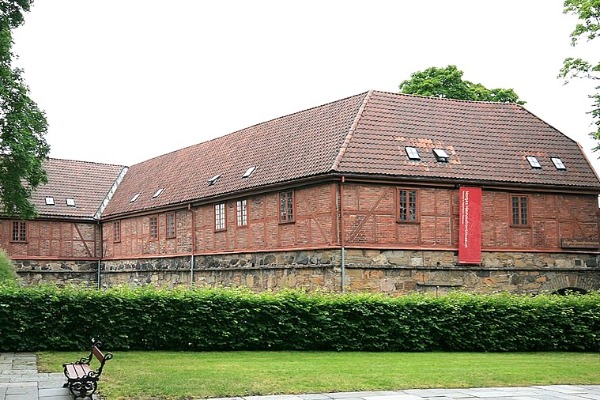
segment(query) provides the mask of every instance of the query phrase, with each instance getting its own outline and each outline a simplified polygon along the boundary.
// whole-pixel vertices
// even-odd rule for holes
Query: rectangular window
[[[113,224],[113,231],[114,229],[113,236],[113,241],[116,242],[120,242],[121,240],[121,226],[120,221],[115,221]]]
[[[151,239],[158,239],[158,217],[156,216],[152,216],[150,217],[149,218],[149,234]]]
[[[17,242],[26,242],[27,240],[27,235],[26,222],[24,221],[13,221],[12,230],[12,241]]]
[[[511,196],[512,212],[512,226],[528,226],[529,224],[528,212],[529,208],[527,196]]]
[[[280,206],[280,223],[294,222],[294,190],[289,190],[291,191],[279,192]]]
[[[175,238],[176,236],[176,227],[175,214],[176,213],[172,212],[166,214],[166,237],[169,238]]]
[[[237,203],[237,226],[247,226],[247,201],[248,200],[244,199],[242,200],[238,200]]]
[[[418,192],[417,190],[402,189],[398,189],[398,201],[399,207],[398,222],[418,222],[418,213],[419,207],[418,203],[419,199]]]
[[[215,205],[215,230],[218,231],[225,230],[226,228],[225,204],[226,203],[220,203]]]

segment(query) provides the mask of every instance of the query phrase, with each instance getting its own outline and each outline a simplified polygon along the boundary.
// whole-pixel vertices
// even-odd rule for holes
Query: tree
[[[401,93],[457,99],[481,101],[504,102],[521,104],[525,104],[512,89],[488,89],[481,84],[468,81],[462,79],[463,71],[458,70],[455,65],[450,65],[444,68],[431,67],[423,71],[412,73],[410,79],[402,82],[399,86]]]
[[[47,177],[43,167],[44,160],[48,158],[49,147],[45,139],[47,123],[44,113],[29,96],[29,89],[24,82],[21,69],[13,68],[12,63],[14,56],[12,52],[12,30],[25,23],[23,13],[30,10],[33,0],[0,0],[0,186],[0,201],[5,215],[31,218],[36,216],[35,208],[30,200],[32,191],[39,185],[47,182]]]
[[[566,0],[564,3],[564,13],[577,16],[580,21],[571,34],[571,45],[574,47],[578,44],[580,39],[584,38],[588,41],[594,40],[600,33],[600,0]],[[563,65],[560,71],[559,78],[563,78],[567,84],[571,78],[576,78],[588,79],[595,81],[600,80],[600,63],[595,64],[580,58],[569,57],[564,60]],[[600,141],[600,84],[595,87],[597,93],[588,96],[593,100],[592,110],[588,112],[592,115],[593,122],[596,131],[590,132],[591,136]],[[600,143],[594,148],[594,152],[600,150]]]

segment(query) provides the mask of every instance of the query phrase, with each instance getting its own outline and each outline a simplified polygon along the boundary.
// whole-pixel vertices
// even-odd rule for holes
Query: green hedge
[[[544,295],[534,296],[454,294],[440,297],[413,295],[394,298],[381,295],[353,294],[311,294],[297,291],[256,294],[241,290],[201,290],[113,289],[102,291],[74,288],[60,289],[44,286],[22,288],[6,286],[0,288],[0,351],[76,350],[87,348],[91,336],[102,339],[107,350],[318,350],[365,351],[600,351],[600,293],[568,296]]]

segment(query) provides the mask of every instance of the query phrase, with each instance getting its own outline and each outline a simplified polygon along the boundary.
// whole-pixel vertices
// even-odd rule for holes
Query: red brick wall
[[[344,224],[345,244],[349,247],[366,246],[370,247],[425,248],[457,249],[458,238],[459,218],[458,189],[406,187],[419,190],[419,223],[397,223],[398,208],[397,187],[386,185],[362,184],[346,183],[343,190]],[[511,192],[484,190],[482,202],[482,249],[513,250],[560,250],[560,238],[583,238],[598,241],[598,202],[596,195],[543,194],[537,193],[518,193],[528,196],[530,211],[529,215],[530,223],[527,227],[511,227]]]
[[[295,189],[295,223],[279,223],[279,193],[275,192],[247,197],[247,226],[237,226],[236,202],[244,198],[225,201],[226,230],[215,231],[215,203],[176,211],[177,234],[175,238],[166,238],[166,212],[120,220],[121,230],[121,240],[114,243],[114,222],[103,223],[103,231],[105,250],[105,258],[127,258],[147,256],[161,256],[191,254],[194,240],[194,253],[213,253],[276,250],[330,246],[337,244],[337,218],[336,214],[337,184],[320,185]],[[159,228],[159,240],[150,239],[149,216],[158,216]]]
[[[96,223],[81,223],[37,220],[31,221],[26,221],[27,241],[23,243],[19,242],[12,242],[12,220],[0,220],[0,246],[6,250],[13,259],[39,258],[58,259],[80,259],[85,260],[99,257],[100,251],[99,229]]]
[[[275,192],[247,197],[247,226],[238,227],[236,217],[236,199],[226,201],[226,230],[215,231],[214,203],[176,211],[177,234],[175,238],[166,239],[166,212],[158,213],[159,240],[149,238],[149,216],[121,219],[121,242],[113,243],[113,223],[104,223],[105,258],[110,259],[191,254],[193,246],[195,254],[266,251],[339,246],[336,206],[338,199],[338,184],[324,184],[295,189],[295,223],[279,223],[279,193]],[[456,250],[458,241],[458,190],[453,188],[407,187],[419,190],[419,223],[397,223],[398,203],[396,185],[345,183],[342,190],[344,244],[348,247],[427,249]],[[598,240],[597,198],[593,195],[518,193],[529,196],[530,224],[526,227],[511,227],[511,192],[484,190],[482,202],[482,250],[561,250],[560,238],[582,238]]]

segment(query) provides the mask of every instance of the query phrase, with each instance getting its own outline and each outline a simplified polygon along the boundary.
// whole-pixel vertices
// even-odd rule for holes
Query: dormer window
[[[162,188],[158,189],[153,195],[152,198],[156,198],[161,195],[161,194],[164,190],[164,188]]]
[[[551,157],[551,159],[553,163],[557,170],[566,170],[566,167],[563,162],[559,157]]]
[[[55,205],[55,202],[53,197],[46,197],[45,200],[46,205]]]
[[[140,193],[136,193],[130,200],[131,203],[135,202],[139,197],[142,194]]]
[[[542,167],[537,158],[533,156],[527,156],[526,158],[532,168],[537,169],[541,169]]]
[[[444,162],[444,163],[448,162],[449,156],[445,150],[441,149],[433,149],[433,152],[435,157],[438,162]]]
[[[215,185],[218,180],[221,176],[222,175],[216,175],[214,176],[208,180],[208,185],[211,186]]]
[[[256,169],[256,166],[252,166],[248,168],[242,177],[243,178],[247,178],[251,176]]]
[[[75,200],[72,198],[67,198],[66,201],[66,205],[70,207],[75,207],[76,205]]]
[[[409,159],[412,160],[418,161],[421,159],[419,154],[417,148],[409,146],[407,146],[406,145],[405,150]]]

